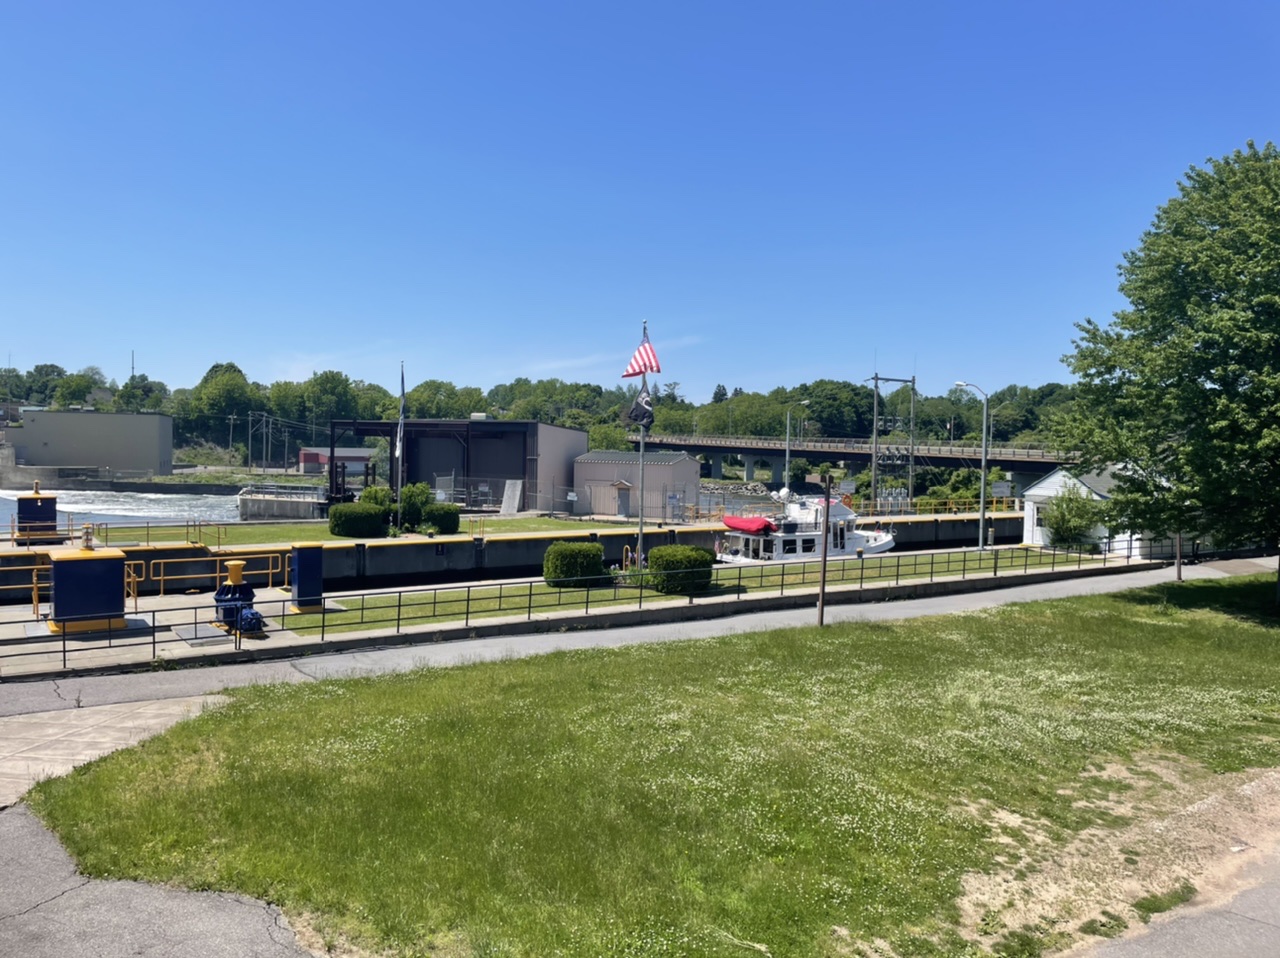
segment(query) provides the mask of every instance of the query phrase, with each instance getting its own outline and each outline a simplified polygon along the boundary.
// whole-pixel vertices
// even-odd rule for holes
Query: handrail
[[[646,443],[654,444],[717,446],[729,448],[781,448],[784,444],[784,437],[754,436],[721,436],[651,433],[646,435]],[[845,451],[870,454],[873,450],[883,454],[908,454],[912,448],[910,443],[880,441],[877,445],[867,438],[839,438],[835,437],[800,439],[791,437],[790,450]],[[988,458],[994,451],[999,457],[1062,462],[1072,461],[1079,455],[1075,452],[1008,442],[988,442]],[[981,458],[981,445],[918,443],[913,447],[916,455],[943,455],[958,458]],[[639,443],[639,434],[628,434],[627,441]]]
[[[247,578],[252,575],[267,575],[266,588],[274,588],[274,575],[283,573],[282,587],[289,587],[288,565],[280,552],[266,553],[238,553],[233,556],[170,557],[151,560],[148,570],[149,579],[160,584],[160,595],[165,595],[166,585],[171,582],[214,579],[215,589],[220,586],[227,573],[223,563],[235,560],[244,561],[243,575]],[[167,571],[167,566],[197,563],[206,563],[214,562],[214,570],[189,573],[172,573]],[[248,562],[259,559],[267,560],[265,568],[250,568]]]

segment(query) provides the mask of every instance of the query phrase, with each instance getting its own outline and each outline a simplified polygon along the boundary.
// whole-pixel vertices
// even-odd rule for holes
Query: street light
[[[986,491],[987,471],[988,437],[988,394],[975,384],[963,381],[956,381],[955,386],[962,388],[968,388],[982,395],[983,405],[981,439],[982,443],[981,460],[980,499],[979,550],[985,549]]]
[[[784,488],[788,488],[790,479],[789,463],[790,461],[790,433],[791,411],[796,405],[808,406],[811,400],[802,400],[791,403],[788,407],[786,413],[786,437],[784,467]]]

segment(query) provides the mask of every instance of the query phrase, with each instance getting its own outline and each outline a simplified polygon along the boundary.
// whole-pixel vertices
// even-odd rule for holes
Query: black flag
[[[643,384],[632,406],[627,418],[639,425],[643,429],[648,430],[653,425],[654,417],[651,398],[646,384]]]

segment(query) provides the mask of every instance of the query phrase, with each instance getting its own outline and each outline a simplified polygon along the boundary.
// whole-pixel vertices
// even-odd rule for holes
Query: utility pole
[[[233,447],[233,435],[234,425],[237,418],[236,414],[232,413],[227,417],[229,420],[229,428],[228,449],[229,453]]]
[[[880,419],[879,418],[879,386],[881,382],[891,382],[911,385],[911,409],[908,499],[912,495],[914,487],[915,410],[916,377],[906,378],[885,377],[875,373],[868,381],[874,381],[871,489],[872,508],[876,510],[878,499],[878,472]]]

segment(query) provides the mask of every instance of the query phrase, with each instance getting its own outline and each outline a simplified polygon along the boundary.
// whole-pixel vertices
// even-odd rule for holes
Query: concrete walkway
[[[0,954],[37,958],[112,958],[150,954],[173,957],[307,955],[277,911],[264,903],[233,895],[186,892],[131,882],[90,880],[78,875],[62,847],[17,800],[36,781],[135,742],[221,700],[216,693],[235,686],[404,671],[425,665],[442,666],[542,654],[557,650],[683,640],[815,623],[814,609],[798,609],[706,621],[493,638],[167,672],[88,676],[0,685],[0,809],[0,848]],[[1241,958],[1280,953],[1280,860],[1248,879],[1263,883],[1212,909],[1188,909],[1155,919],[1148,928],[1134,930],[1129,938],[1077,952],[1107,958],[1135,958],[1160,955]],[[1061,581],[904,602],[829,607],[827,622],[893,620],[987,608],[1014,602],[1113,592],[1173,580],[1171,568],[1112,576]],[[1185,567],[1188,580],[1275,570],[1274,558]]]

